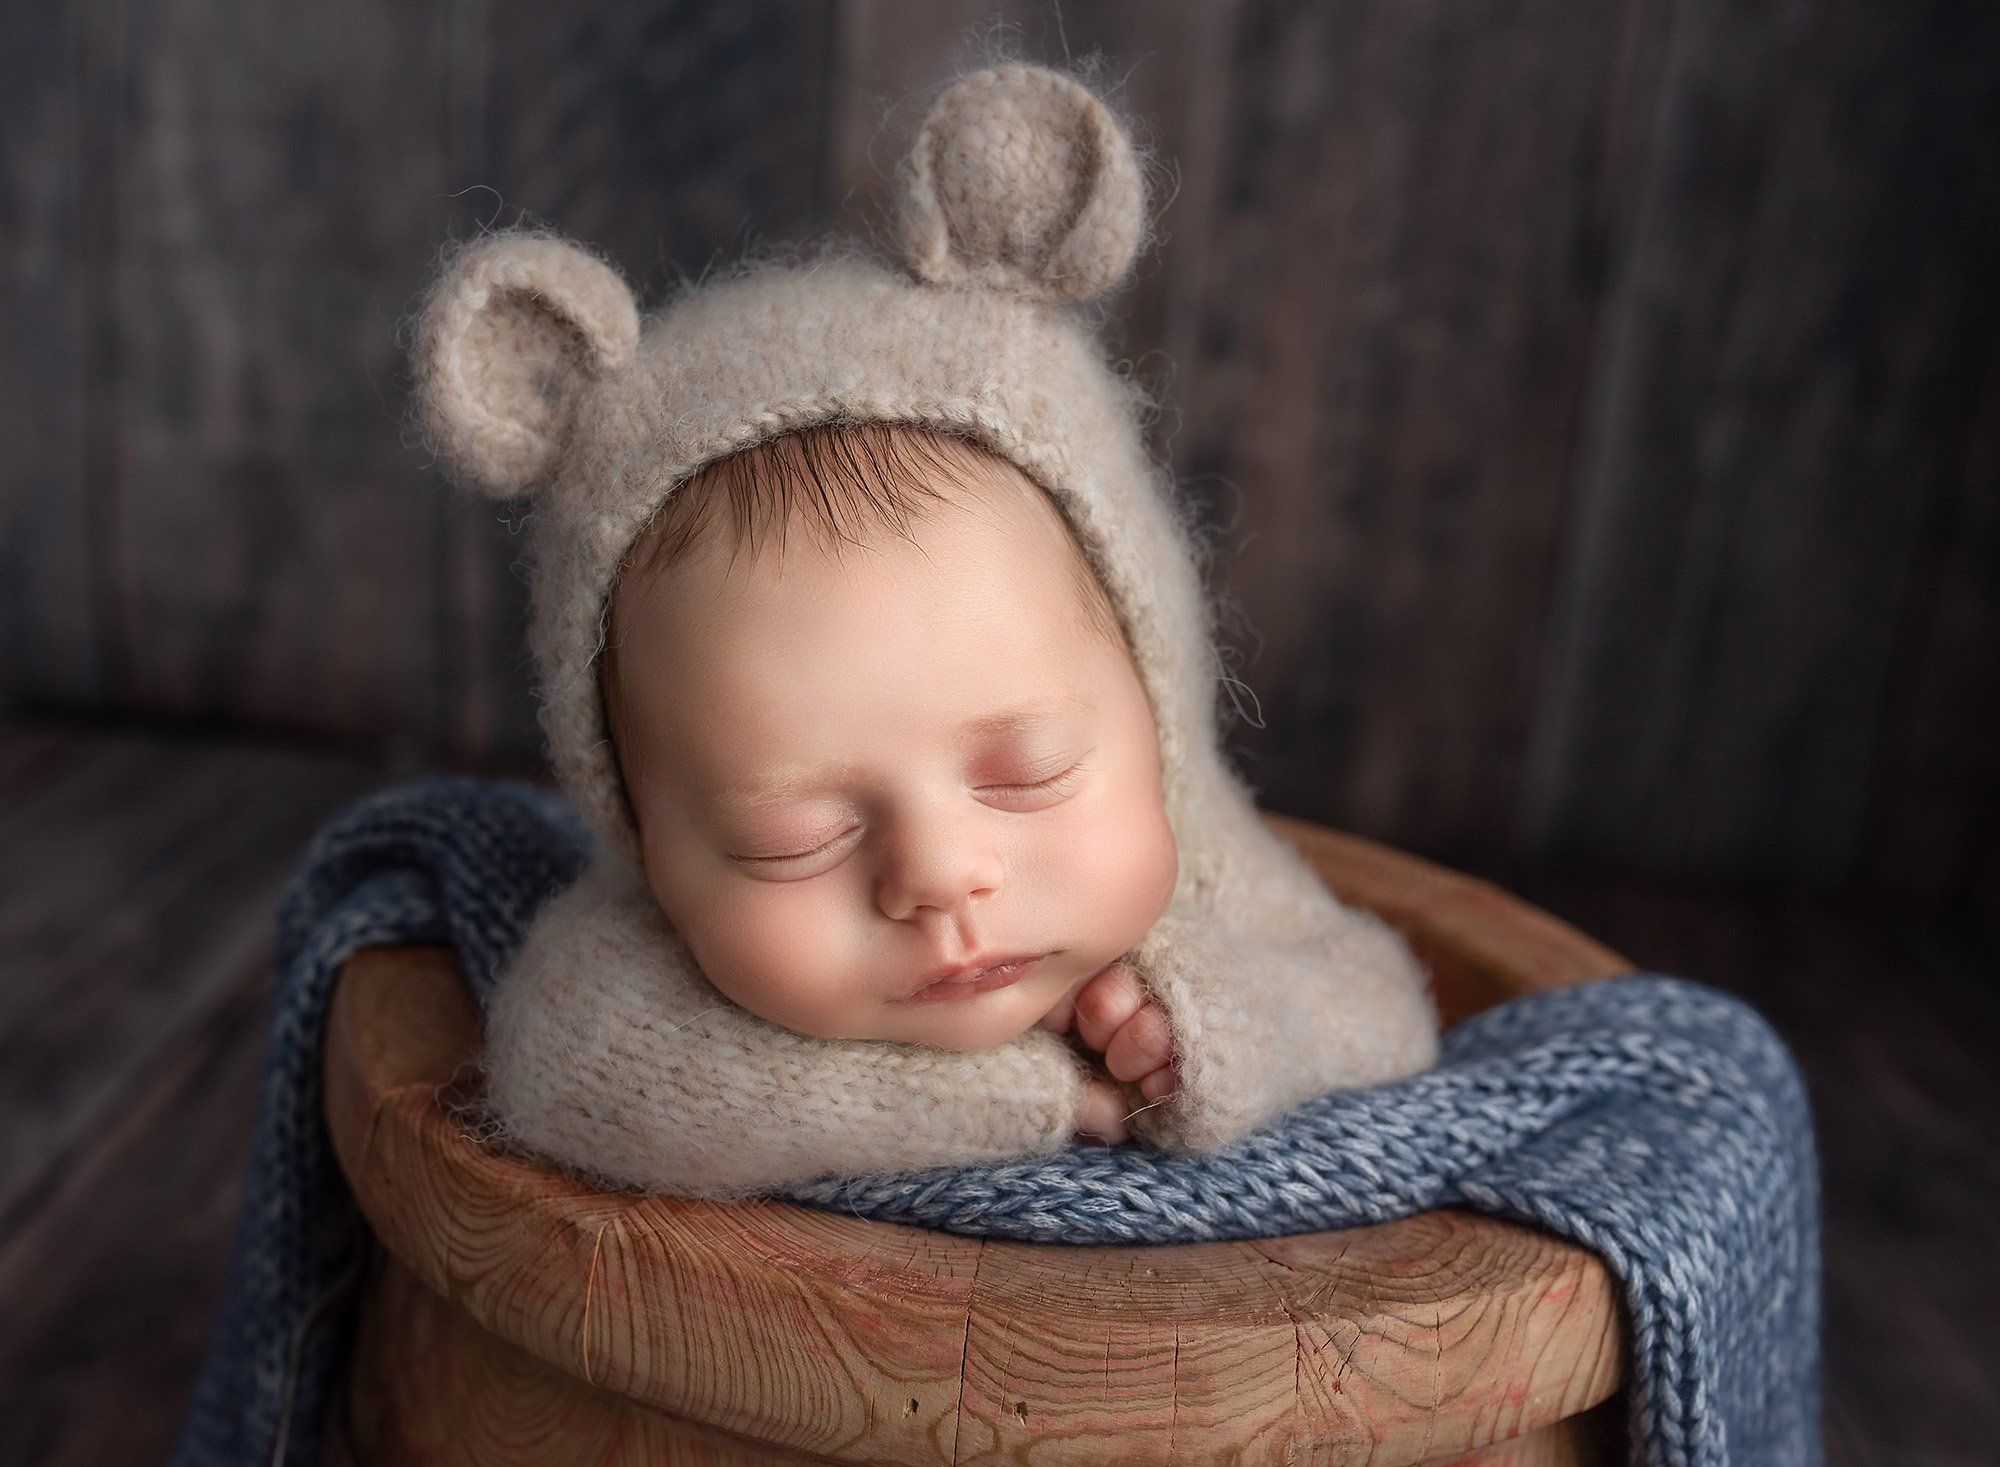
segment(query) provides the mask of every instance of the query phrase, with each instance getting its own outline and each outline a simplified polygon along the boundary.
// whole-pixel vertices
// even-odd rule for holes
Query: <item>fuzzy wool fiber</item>
[[[496,232],[452,254],[418,314],[412,356],[422,428],[455,479],[478,493],[529,502],[530,618],[538,707],[555,775],[599,838],[595,868],[540,915],[495,997],[486,1058],[495,1126],[512,1141],[583,1176],[683,1195],[738,1196],[833,1171],[865,1172],[1048,1155],[1067,1147],[1090,1068],[1059,1036],[1038,1028],[976,1053],[800,1036],[730,1003],[708,980],[649,894],[642,845],[612,747],[597,675],[609,600],[627,553],[678,488],[705,465],[776,435],[825,423],[892,422],[958,434],[1011,462],[1052,499],[1114,607],[1158,732],[1162,808],[1174,834],[1178,873],[1168,909],[1126,957],[1171,1027],[1177,1090],[1153,1106],[1126,1084],[1134,1132],[1161,1150],[1212,1151],[1313,1095],[1415,1073],[1436,1060],[1439,1022],[1422,969],[1394,929],[1331,894],[1291,846],[1267,827],[1224,755],[1218,715],[1228,685],[1189,505],[1143,441],[1151,400],[1107,358],[1084,306],[1124,281],[1149,227],[1140,154],[1110,105],[1073,75],[1011,63],[958,78],[932,103],[898,178],[897,254],[833,236],[802,256],[757,258],[691,286],[646,318],[617,269],[580,244],[537,230]]]
[[[1637,973],[1515,999],[1449,1028],[1437,1067],[1400,1080],[1315,1098],[1213,1154],[1174,1155],[1139,1145],[1071,1147],[1046,1158],[800,1184],[784,1196],[841,1213],[971,1235],[1072,1243],[1171,1243],[1279,1235],[1385,1221],[1438,1207],[1461,1207],[1547,1229],[1603,1257],[1622,1291],[1632,1463],[1656,1467],[1820,1467],[1820,1187],[1810,1107],[1795,1061],[1769,1024],[1744,1002],[1700,983]],[[364,946],[448,943],[482,1006],[537,913],[588,869],[591,836],[561,795],[525,784],[440,777],[385,791],[342,812],[315,837],[280,906],[268,1057],[245,1194],[223,1302],[175,1461],[178,1467],[309,1467],[316,1459],[332,1369],[346,1345],[365,1230],[333,1155],[322,1112],[321,1059],[327,1004],[342,962]]]

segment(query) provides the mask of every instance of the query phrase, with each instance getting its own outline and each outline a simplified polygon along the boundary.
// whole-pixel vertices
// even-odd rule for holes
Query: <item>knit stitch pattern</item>
[[[527,1148],[605,1181],[715,1197],[802,1180],[829,1167],[957,1165],[1062,1150],[1084,1076],[1074,1055],[1043,1031],[946,1062],[880,1046],[808,1041],[727,1005],[664,926],[642,880],[645,858],[608,729],[597,674],[609,605],[625,556],[680,485],[706,464],[786,432],[837,421],[917,424],[966,436],[1014,465],[1051,498],[1114,607],[1159,736],[1161,805],[1173,831],[1178,870],[1169,909],[1127,958],[1169,1023],[1178,1090],[1149,1108],[1128,1083],[1135,1132],[1163,1149],[1212,1150],[1316,1093],[1419,1072],[1437,1057],[1437,1018],[1419,965],[1395,932],[1336,898],[1258,817],[1249,789],[1225,761],[1217,716],[1226,682],[1196,545],[1195,516],[1140,432],[1153,406],[1132,376],[1113,367],[1079,303],[1126,278],[1148,227],[1139,150],[1104,100],[1073,76],[1045,67],[1007,63],[961,77],[932,104],[898,178],[900,261],[835,237],[792,257],[753,259],[690,287],[642,321],[617,271],[586,247],[537,231],[502,231],[453,254],[418,316],[415,403],[449,471],[474,490],[532,501],[530,646],[552,766],[604,852],[577,890],[550,906],[503,981],[490,1035],[492,1125]]]
[[[1072,1147],[1046,1158],[809,1182],[778,1194],[810,1206],[962,1234],[1072,1243],[1162,1243],[1270,1236],[1384,1221],[1452,1205],[1548,1229],[1604,1258],[1622,1291],[1632,1463],[1664,1467],[1818,1467],[1821,1457],[1819,1185],[1810,1107],[1796,1063],[1769,1024],[1743,1001],[1685,979],[1637,973],[1514,999],[1447,1030],[1438,1066],[1419,1075],[1313,1098],[1215,1154],[1179,1155],[1135,1145]],[[449,943],[482,1007],[537,911],[578,879],[592,856],[588,826],[560,795],[523,784],[443,776],[387,790],[337,814],[312,841],[278,912],[269,1048],[245,1194],[220,1313],[174,1461],[181,1467],[304,1467],[317,1461],[331,1373],[352,1326],[348,1295],[364,1233],[324,1127],[320,1072],[327,1005],[342,963],[364,946]]]

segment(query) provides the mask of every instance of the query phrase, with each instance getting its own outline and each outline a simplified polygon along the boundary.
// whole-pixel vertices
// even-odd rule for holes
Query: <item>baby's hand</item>
[[[1163,1007],[1148,997],[1140,978],[1121,961],[1112,963],[1059,1004],[1040,1022],[1059,1033],[1073,1026],[1085,1044],[1103,1054],[1107,1071],[1118,1080],[1137,1083],[1148,1104],[1174,1093],[1179,1077],[1171,1062],[1173,1035]],[[1088,1093],[1082,1109],[1102,1126],[1108,1106],[1106,1093]],[[1122,1106],[1117,1110],[1117,1136],[1106,1135],[1102,1129],[1079,1122],[1079,1129],[1109,1140],[1124,1140],[1125,1118]],[[1113,1087],[1094,1081],[1111,1096],[1117,1095]]]
[[[1085,1090],[1079,1101],[1075,1121],[1075,1130],[1079,1139],[1118,1143],[1125,1141],[1130,1137],[1126,1119],[1127,1101],[1120,1088],[1100,1076],[1092,1076],[1085,1081]]]

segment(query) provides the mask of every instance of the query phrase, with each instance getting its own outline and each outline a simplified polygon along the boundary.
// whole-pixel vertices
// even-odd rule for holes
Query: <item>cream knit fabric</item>
[[[1422,971],[1390,928],[1332,898],[1291,848],[1267,830],[1220,752],[1221,667],[1187,511],[1143,444],[1144,392],[1110,367],[1091,327],[1073,305],[1120,284],[1147,232],[1143,175],[1126,131],[1100,98],[1063,72],[1010,63],[963,77],[932,106],[899,176],[899,263],[846,240],[743,264],[682,293],[643,322],[618,271],[579,245],[539,230],[492,233],[455,253],[424,302],[414,348],[419,404],[427,437],[460,480],[497,497],[533,497],[531,646],[555,772],[603,842],[592,869],[544,909],[498,987],[488,1022],[488,1103],[501,1134],[576,1171],[621,1185],[696,1195],[738,1195],[825,1173],[885,1172],[1048,1152],[1068,1144],[1087,1066],[1066,1041],[1040,1029],[983,1053],[793,1035],[731,1004],[707,981],[653,902],[611,748],[595,671],[621,559],[676,486],[704,464],[763,439],[818,423],[875,419],[925,424],[966,434],[1013,461],[1053,497],[1117,608],[1159,727],[1165,801],[1181,858],[1172,906],[1129,959],[1171,1019],[1181,1091],[1133,1119],[1140,1139],[1168,1149],[1212,1149],[1324,1090],[1399,1078],[1435,1061],[1438,1023]]]

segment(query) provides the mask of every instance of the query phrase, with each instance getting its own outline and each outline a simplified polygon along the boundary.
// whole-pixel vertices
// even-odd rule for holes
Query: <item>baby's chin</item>
[[[1029,980],[1001,990],[923,1004],[893,1003],[887,1005],[881,1038],[970,1053],[1003,1045],[1034,1029],[1063,995],[1064,986]]]
[[[838,1016],[827,1015],[814,1019],[749,1003],[724,988],[723,996],[773,1025],[809,1037],[848,1041],[920,1043],[947,1050],[969,1052],[999,1047],[1033,1029],[1070,987],[1061,976],[1036,975],[1003,989],[922,1003],[882,1001],[853,1008]]]

